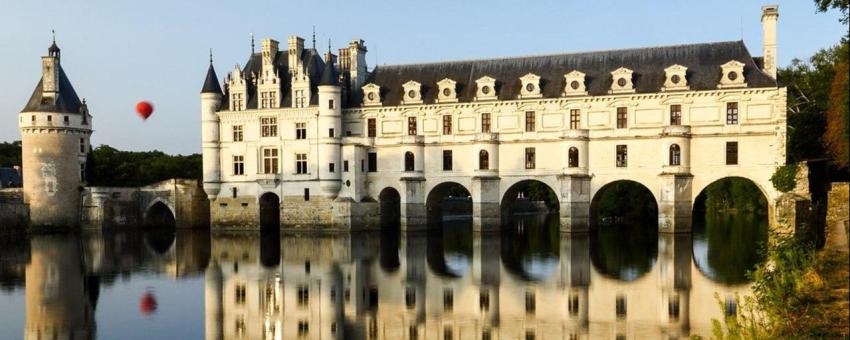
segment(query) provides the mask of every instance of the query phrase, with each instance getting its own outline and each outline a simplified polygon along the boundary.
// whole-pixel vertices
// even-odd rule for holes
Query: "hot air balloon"
[[[152,114],[154,109],[152,104],[146,101],[141,101],[136,104],[136,109],[137,113],[143,120],[147,120],[151,115]]]
[[[141,298],[140,303],[140,310],[143,315],[149,315],[155,312],[158,306],[155,295],[151,289],[150,289],[144,293]]]

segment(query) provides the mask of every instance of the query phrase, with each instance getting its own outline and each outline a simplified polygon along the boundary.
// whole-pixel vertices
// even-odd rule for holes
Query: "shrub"
[[[779,190],[781,192],[787,192],[792,190],[796,185],[796,176],[798,169],[797,164],[790,164],[777,168],[776,170],[770,179],[775,189]]]

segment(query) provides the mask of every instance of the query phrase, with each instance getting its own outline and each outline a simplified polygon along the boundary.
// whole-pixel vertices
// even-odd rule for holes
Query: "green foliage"
[[[707,263],[701,264],[708,267],[702,269],[708,272],[713,280],[728,284],[735,284],[748,282],[748,273],[764,260],[764,253],[761,249],[766,245],[768,234],[768,218],[765,214],[751,213],[714,213],[694,216],[693,233],[694,242],[703,241],[707,244],[706,251]]]
[[[764,212],[767,210],[767,203],[766,199],[758,187],[749,180],[743,178],[733,177],[729,177],[718,181],[711,184],[704,190],[706,210],[715,212],[718,211],[731,211]]]
[[[173,178],[194,179],[200,180],[202,176],[202,158],[200,154],[170,156],[159,151],[141,152],[120,151],[106,145],[101,145],[92,151],[88,160],[89,167],[87,175],[88,184],[94,186],[142,186]]]
[[[793,163],[777,168],[773,175],[771,176],[770,180],[774,187],[781,192],[788,192],[792,190],[796,187],[796,175],[798,171],[798,167],[796,163]]]
[[[815,0],[817,7],[818,12],[825,12],[831,9],[837,9],[842,13],[842,17],[838,20],[844,24],[848,24],[848,8],[850,8],[850,0]]]
[[[627,181],[618,181],[605,186],[598,195],[596,206],[596,213],[597,217],[602,219],[611,218],[616,218],[623,221],[638,222],[646,222],[657,221],[658,208],[654,197],[650,191],[643,186],[635,182]]]
[[[544,183],[535,181],[528,182],[528,198],[533,201],[544,201],[551,211],[552,209],[557,210],[558,208],[558,199],[555,193]]]
[[[7,144],[7,142],[0,143],[0,167],[6,167],[19,166],[22,164],[21,155],[21,141],[15,141]]]

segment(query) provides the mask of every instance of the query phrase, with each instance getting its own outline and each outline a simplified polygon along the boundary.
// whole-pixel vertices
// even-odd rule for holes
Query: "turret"
[[[202,137],[203,177],[203,187],[211,201],[218,195],[221,185],[219,118],[217,112],[220,107],[222,99],[222,93],[212,61],[212,56],[211,54],[210,64],[201,93]]]
[[[320,154],[319,165],[322,182],[321,187],[324,194],[335,197],[341,186],[341,153],[342,119],[341,89],[338,74],[333,63],[334,58],[331,54],[325,65],[318,87],[319,116],[318,122],[319,126]]]
[[[761,20],[763,28],[763,71],[776,79],[777,71],[777,53],[776,26],[779,15],[778,5],[766,5],[762,7],[762,13]]]
[[[92,132],[91,119],[85,101],[80,100],[63,70],[60,63],[60,50],[54,41],[48,50],[48,55],[42,58],[42,76],[29,101],[19,115],[19,126],[22,138],[22,167],[25,199],[30,208],[30,221],[33,226],[74,227],[78,226],[80,221],[81,188],[84,178],[86,157],[89,151],[89,139]]]

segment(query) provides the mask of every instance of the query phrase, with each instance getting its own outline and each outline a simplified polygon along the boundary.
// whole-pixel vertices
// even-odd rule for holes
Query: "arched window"
[[[415,169],[414,155],[413,153],[409,151],[405,153],[405,161],[404,170],[407,171],[414,171]]]
[[[479,169],[482,170],[488,170],[489,168],[489,153],[485,150],[481,150],[479,153]]]
[[[579,152],[577,148],[575,147],[570,147],[570,148],[568,152],[568,167],[573,168],[578,167],[579,165]]]
[[[672,166],[679,166],[681,162],[681,154],[680,147],[676,144],[672,144],[669,149],[669,164]]]

